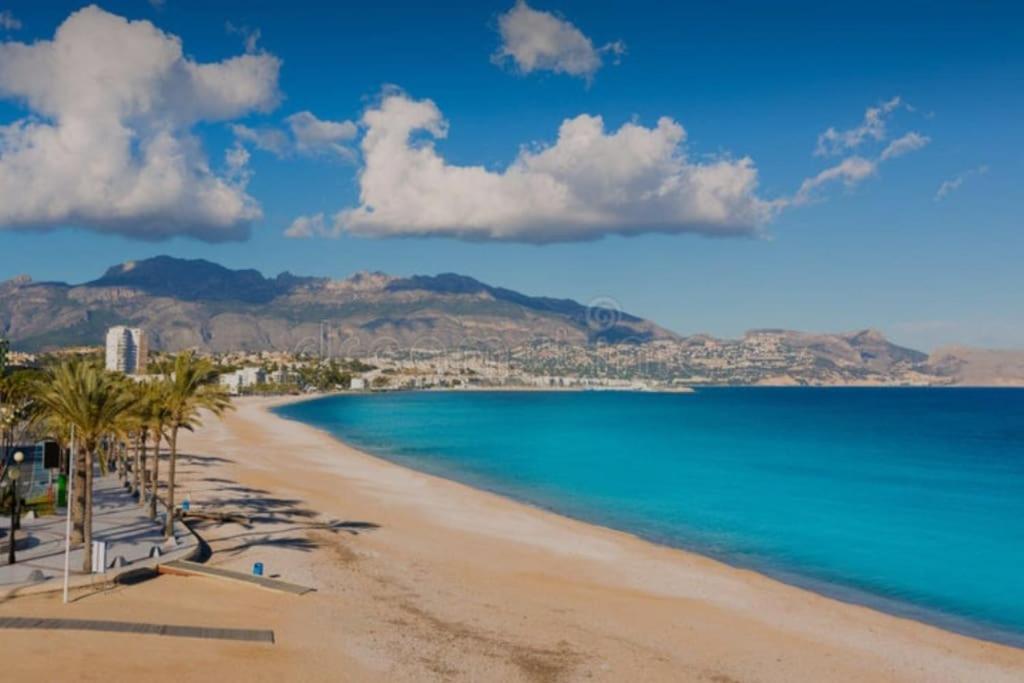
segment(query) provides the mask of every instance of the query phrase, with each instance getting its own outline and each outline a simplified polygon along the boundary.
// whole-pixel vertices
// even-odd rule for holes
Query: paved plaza
[[[107,543],[107,573],[92,574],[82,571],[83,551],[80,545],[72,549],[70,560],[72,586],[92,584],[126,571],[155,565],[154,553],[159,551],[161,560],[184,557],[195,551],[198,541],[182,523],[177,526],[175,542],[165,543],[162,531],[163,511],[154,522],[148,518],[148,506],[141,506],[113,474],[95,478],[94,489],[93,539]],[[6,593],[20,587],[45,583],[58,587],[63,578],[66,522],[66,509],[60,508],[55,515],[32,519],[23,518],[17,535],[16,564],[6,565],[10,528],[10,517],[4,517],[0,524],[0,593]]]

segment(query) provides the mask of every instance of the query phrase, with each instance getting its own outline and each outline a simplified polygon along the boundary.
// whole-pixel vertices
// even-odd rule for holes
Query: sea
[[[994,641],[1024,647],[1024,390],[956,388],[698,388],[694,393],[600,392],[416,392],[334,396],[277,407],[279,415],[318,427],[363,450],[396,463],[482,488],[552,511],[709,556],[841,599]]]

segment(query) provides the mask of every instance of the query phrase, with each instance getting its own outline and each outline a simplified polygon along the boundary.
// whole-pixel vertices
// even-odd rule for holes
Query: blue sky
[[[258,208],[238,208],[232,219],[246,223],[248,239],[207,242],[214,233],[182,225],[210,218],[187,193],[170,209],[128,211],[114,221],[86,197],[62,213],[60,191],[0,216],[0,279],[27,272],[37,279],[88,280],[113,263],[160,254],[207,258],[229,266],[341,277],[360,269],[398,274],[457,272],[530,293],[589,299],[612,297],[625,308],[680,332],[735,336],[755,326],[832,331],[877,327],[899,341],[925,349],[948,343],[1024,348],[1024,234],[1019,205],[1024,179],[1024,13],[1016,3],[861,3],[854,9],[823,3],[706,2],[704,7],[653,3],[533,2],[529,8],[586,36],[601,65],[579,64],[580,51],[544,55],[530,67],[528,46],[502,27],[514,2],[449,4],[395,3],[323,7],[322,3],[142,1],[102,3],[102,10],[127,19],[148,21],[179,39],[188,62],[208,65],[245,54],[247,35],[252,64],[278,68],[271,89],[185,116],[173,101],[176,136],[197,142],[188,159],[208,159],[212,171]],[[611,136],[625,124],[670,156],[650,167],[628,168],[630,188],[645,190],[720,164],[731,182],[744,176],[741,160],[750,157],[757,181],[709,212],[689,200],[666,209],[649,201],[609,202],[595,218],[537,203],[540,217],[515,214],[535,196],[501,174],[511,165],[544,165],[543,149],[562,151],[558,129],[583,114],[603,117],[603,134]],[[368,111],[385,111],[388,97],[447,122],[445,138],[414,129],[411,152],[432,141],[434,158],[452,173],[387,182],[409,159],[366,148]],[[91,117],[89,93],[69,95],[17,81],[0,66],[0,125],[53,119],[45,103]],[[79,3],[0,1],[0,42],[50,40]],[[309,111],[318,122],[353,123],[351,136],[338,127],[330,145],[302,150],[288,132],[287,116]],[[631,150],[610,141],[607,154],[587,153],[565,181],[574,192],[593,199],[592,168],[615,164]],[[872,164],[868,174],[822,181],[801,199],[801,185],[853,156]],[[816,156],[819,136],[832,126],[841,135],[862,129],[860,144]],[[321,235],[299,240],[283,234],[297,217],[322,215]],[[237,127],[260,133],[279,131],[289,148],[267,152]],[[224,153],[245,149],[244,185],[231,185]],[[865,111],[896,99],[877,138],[865,126]],[[913,132],[925,141],[882,161],[884,149]],[[68,161],[74,183],[95,172],[89,156]],[[507,212],[476,218],[476,202],[512,205]],[[151,126],[151,121],[117,113],[123,126]],[[439,192],[406,196],[406,188],[421,182]],[[686,131],[684,140],[658,122],[663,116]],[[194,180],[199,193],[218,179],[205,175]],[[360,188],[378,190],[377,201],[360,201]],[[55,175],[48,167],[38,171],[33,188]],[[600,184],[601,201],[620,188]],[[377,207],[397,196],[391,214]],[[373,203],[371,211],[334,216]],[[0,198],[6,181],[0,161]],[[492,58],[504,43],[505,59]]]

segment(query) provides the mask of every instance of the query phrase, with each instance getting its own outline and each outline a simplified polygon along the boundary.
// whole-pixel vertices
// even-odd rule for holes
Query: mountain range
[[[193,347],[211,351],[300,350],[312,340],[318,345],[322,321],[326,324],[332,340],[348,340],[352,354],[385,343],[402,349],[426,343],[448,347],[491,339],[509,348],[541,337],[580,343],[635,341],[675,338],[672,333],[636,316],[609,309],[610,324],[591,325],[594,310],[572,300],[528,296],[455,274],[401,278],[378,273],[358,273],[344,280],[295,276],[287,272],[268,279],[255,270],[233,270],[205,260],[186,260],[163,256],[111,266],[100,278],[77,286],[56,282],[34,282],[25,275],[0,283],[0,333],[21,350],[40,350],[57,346],[99,344],[108,325],[127,324],[146,328],[152,348],[165,351]]]
[[[21,351],[37,351],[64,346],[101,344],[107,327],[120,323],[146,328],[153,350],[193,348],[216,352],[269,350],[319,352],[325,343],[333,354],[352,356],[415,349],[515,349],[553,345],[574,350],[570,356],[579,367],[557,367],[558,372],[578,371],[598,358],[637,358],[638,349],[650,349],[645,367],[656,367],[661,379],[694,379],[717,383],[815,383],[1024,384],[1024,353],[1004,353],[954,348],[931,355],[898,346],[874,330],[837,334],[814,334],[780,330],[754,330],[739,340],[718,340],[705,335],[684,337],[606,302],[588,306],[569,299],[530,296],[455,274],[404,277],[362,272],[342,280],[281,274],[270,279],[253,269],[233,270],[205,260],[187,260],[163,256],[112,266],[97,280],[76,285],[57,282],[35,282],[25,275],[0,283],[0,334]]]

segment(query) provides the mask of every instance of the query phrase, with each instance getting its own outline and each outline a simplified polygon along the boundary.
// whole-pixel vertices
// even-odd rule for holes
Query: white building
[[[131,375],[144,373],[146,369],[148,353],[148,344],[145,332],[139,328],[130,328],[122,326],[115,326],[108,330],[106,338],[106,370],[120,372]]]
[[[282,368],[271,372],[267,376],[267,381],[276,384],[284,384],[297,383],[299,380],[299,374],[286,368]]]
[[[352,377],[350,385],[350,389],[354,391],[359,391],[364,390],[368,387],[365,379],[361,377]]]
[[[240,394],[244,389],[261,384],[265,383],[267,379],[266,373],[261,367],[245,367],[230,373],[222,374],[219,378],[219,382],[223,386],[232,394]]]

